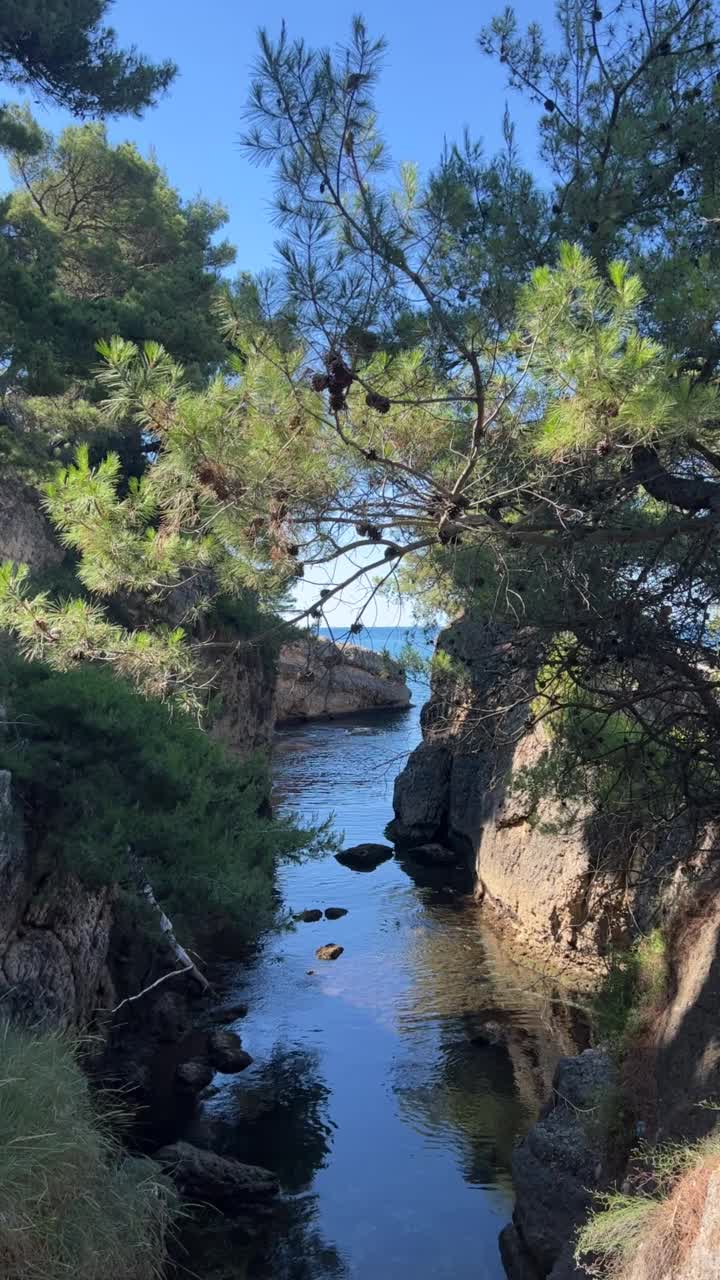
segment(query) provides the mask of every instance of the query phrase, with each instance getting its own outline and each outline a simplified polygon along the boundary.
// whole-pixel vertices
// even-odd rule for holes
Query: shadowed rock
[[[302,922],[316,922],[322,919],[323,913],[321,909],[309,909],[299,912],[295,917],[296,920]]]
[[[243,1050],[240,1038],[234,1031],[215,1031],[208,1036],[208,1053],[211,1063],[217,1070],[227,1074],[237,1073],[246,1069],[253,1061],[250,1055]]]
[[[235,1159],[221,1156],[183,1141],[160,1148],[153,1158],[171,1179],[182,1197],[192,1201],[208,1203],[229,1211],[237,1205],[267,1201],[277,1195],[280,1183],[272,1172],[259,1166],[245,1164]]]
[[[372,870],[379,865],[393,856],[393,850],[391,846],[368,842],[353,846],[335,855],[337,860],[343,865],[355,870]]]
[[[205,1089],[212,1081],[214,1074],[214,1069],[210,1062],[205,1059],[199,1058],[179,1063],[175,1075],[179,1088],[188,1093],[198,1093]]]
[[[337,907],[329,907],[324,910],[325,918],[329,920],[336,920],[341,918],[348,914],[348,909]]]

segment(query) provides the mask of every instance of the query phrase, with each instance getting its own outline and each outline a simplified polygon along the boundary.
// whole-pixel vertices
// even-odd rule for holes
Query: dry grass
[[[124,1158],[96,1107],[72,1045],[63,1036],[20,1032],[5,1026],[0,1029],[0,1275],[7,1280],[152,1280],[160,1274],[165,1256],[165,1237],[172,1211],[172,1197],[152,1162]]]
[[[642,1180],[645,1187],[634,1194],[614,1192],[598,1197],[598,1208],[580,1232],[576,1255],[592,1274],[611,1280],[672,1280],[681,1273],[685,1260],[700,1231],[710,1180],[720,1168],[720,1136],[719,1132],[693,1146],[670,1146],[658,1149],[648,1156]]]

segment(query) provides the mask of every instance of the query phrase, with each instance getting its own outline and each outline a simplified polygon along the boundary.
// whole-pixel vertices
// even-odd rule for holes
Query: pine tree
[[[4,0],[0,17],[0,80],[14,88],[29,89],[80,116],[107,116],[141,112],[156,101],[173,80],[177,70],[171,61],[153,64],[133,48],[120,49],[113,28],[101,25],[111,0]],[[0,106],[0,144],[33,152],[38,148],[37,132]]]

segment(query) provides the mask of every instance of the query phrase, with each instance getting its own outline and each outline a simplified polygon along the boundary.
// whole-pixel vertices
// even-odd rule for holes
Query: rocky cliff
[[[114,1002],[114,988],[108,964],[111,931],[113,924],[113,892],[111,888],[87,889],[75,877],[37,867],[27,846],[21,818],[13,799],[11,774],[0,770],[0,1007],[5,1015],[30,1025],[58,1029],[88,1029]]]
[[[706,875],[698,881],[667,931],[667,987],[642,1020],[615,1066],[611,1053],[600,1048],[560,1061],[542,1116],[514,1151],[513,1165],[516,1205],[512,1223],[501,1233],[502,1254],[510,1280],[588,1280],[592,1275],[624,1280],[716,1280],[720,1270],[720,1220],[717,1197],[720,1177],[720,1143],[717,1136],[717,1110],[720,1100],[720,904],[716,871],[707,864]],[[657,1193],[653,1152],[660,1150],[665,1168],[672,1150],[682,1153],[677,1181],[657,1199],[636,1246],[620,1268],[583,1266],[574,1261],[576,1235],[593,1207],[593,1193],[614,1188],[637,1195],[645,1208],[648,1194]]]
[[[573,980],[594,980],[606,955],[627,945],[634,932],[664,917],[676,907],[680,870],[689,868],[697,839],[691,828],[680,823],[660,834],[609,824],[591,812],[568,825],[562,802],[547,800],[534,805],[516,782],[519,771],[536,762],[545,747],[544,730],[525,727],[542,650],[538,637],[531,629],[513,630],[480,620],[464,618],[452,623],[437,640],[439,660],[430,699],[422,713],[423,740],[396,781],[394,796],[395,818],[388,832],[401,847],[432,841],[444,842],[465,856],[476,874],[476,891],[509,934],[556,967],[573,971]]]
[[[402,666],[385,655],[357,645],[335,645],[332,641],[310,636],[284,646],[279,654],[275,713],[278,724],[314,719],[327,719],[354,713],[406,707],[411,701]]]

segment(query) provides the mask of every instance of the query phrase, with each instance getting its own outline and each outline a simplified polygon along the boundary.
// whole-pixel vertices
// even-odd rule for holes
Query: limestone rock
[[[316,950],[316,956],[319,960],[328,961],[336,960],[343,954],[344,948],[337,944],[327,944],[320,947]]]
[[[330,718],[361,712],[407,707],[410,702],[410,694],[401,665],[383,655],[357,645],[336,645],[330,640],[310,636],[283,647],[279,656],[276,695],[276,722],[282,724],[314,719]]]
[[[372,870],[379,865],[393,856],[393,850],[390,846],[369,842],[353,846],[335,855],[337,860],[342,864],[356,870]]]
[[[410,756],[404,769],[395,780],[393,803],[396,817],[387,830],[388,835],[402,846],[417,845],[433,839],[443,830],[446,821],[452,757],[451,750],[444,744],[424,741]]]
[[[183,1198],[197,1202],[204,1202],[228,1211],[239,1205],[268,1201],[279,1192],[279,1182],[271,1171],[205,1150],[182,1140],[160,1149],[153,1158],[170,1178]]]
[[[211,1032],[208,1038],[208,1055],[212,1064],[217,1070],[226,1074],[238,1073],[250,1066],[253,1060],[249,1054],[243,1050],[240,1037],[233,1031],[222,1030]]]

